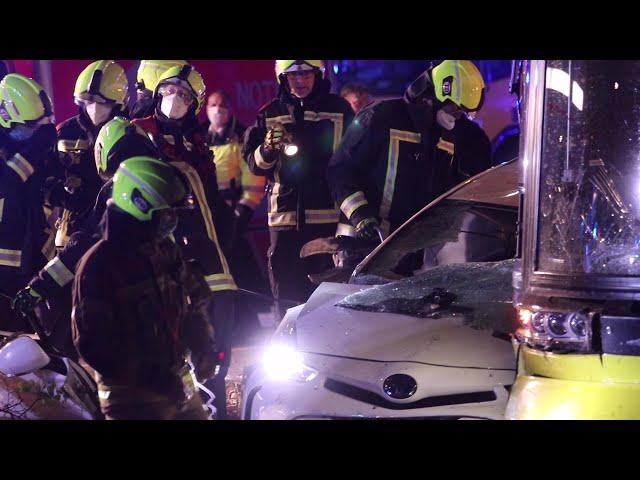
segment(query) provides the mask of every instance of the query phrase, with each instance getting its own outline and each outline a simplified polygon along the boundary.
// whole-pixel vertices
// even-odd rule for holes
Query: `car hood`
[[[302,352],[386,362],[397,361],[416,362],[446,366],[512,370],[516,367],[513,350],[508,341],[493,336],[493,330],[475,328],[461,315],[445,314],[438,318],[423,318],[402,314],[383,312],[361,311],[335,305],[349,295],[377,287],[332,283],[323,283],[313,294],[307,303],[297,310],[298,314],[294,320],[297,339],[297,348]]]

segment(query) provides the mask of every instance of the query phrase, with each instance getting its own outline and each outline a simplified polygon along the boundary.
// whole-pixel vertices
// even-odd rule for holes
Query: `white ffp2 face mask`
[[[219,106],[211,106],[207,108],[207,116],[211,124],[217,126],[226,125],[229,119],[229,111],[227,108]]]
[[[109,119],[113,106],[111,105],[94,102],[95,103],[88,103],[85,108],[87,114],[93,124],[97,126],[105,122]]]
[[[163,114],[167,117],[173,119],[180,119],[184,117],[188,111],[189,107],[185,104],[183,100],[175,94],[173,94],[163,97],[162,97],[160,109]]]

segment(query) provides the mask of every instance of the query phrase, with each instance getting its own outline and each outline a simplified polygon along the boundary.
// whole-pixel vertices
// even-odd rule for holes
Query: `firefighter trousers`
[[[270,246],[268,252],[268,265],[272,294],[276,302],[279,314],[282,315],[286,309],[292,307],[292,302],[305,303],[316,287],[308,278],[308,274],[322,272],[333,267],[332,258],[328,255],[317,255],[304,259],[300,259],[300,250],[306,243],[317,238],[330,237],[334,236],[336,231],[336,223],[328,224],[306,224],[301,231],[291,230],[270,230]]]

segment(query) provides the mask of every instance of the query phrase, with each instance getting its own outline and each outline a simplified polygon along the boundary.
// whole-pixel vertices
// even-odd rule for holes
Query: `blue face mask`
[[[35,128],[20,124],[13,126],[8,132],[9,137],[16,142],[23,142],[31,138],[37,129]]]

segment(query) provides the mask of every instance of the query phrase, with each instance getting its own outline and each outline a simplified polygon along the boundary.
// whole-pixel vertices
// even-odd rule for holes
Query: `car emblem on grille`
[[[410,397],[417,391],[417,382],[413,377],[403,374],[395,374],[386,378],[383,384],[383,389],[388,396],[397,399],[405,399]]]

